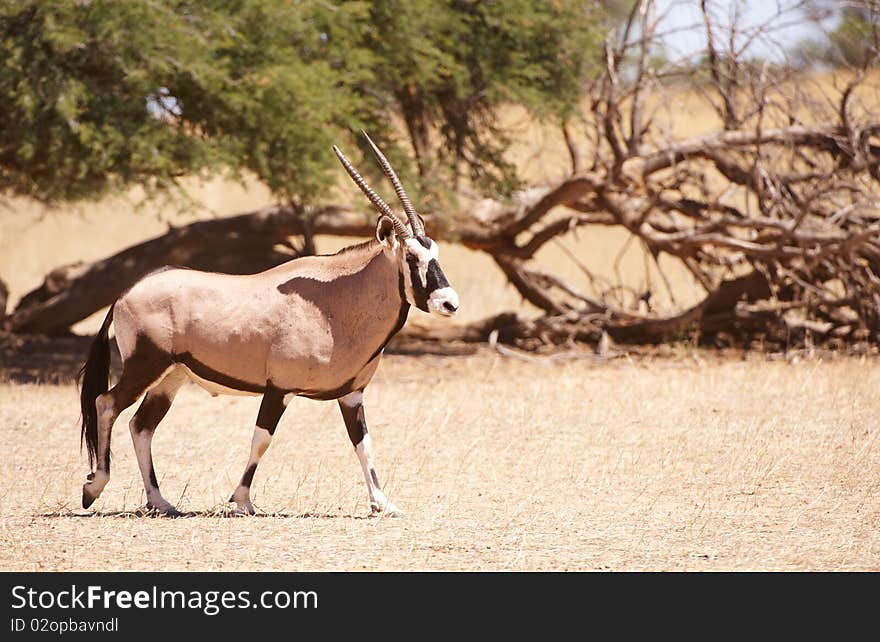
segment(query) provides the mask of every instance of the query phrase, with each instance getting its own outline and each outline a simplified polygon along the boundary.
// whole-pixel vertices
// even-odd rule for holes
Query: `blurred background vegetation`
[[[544,314],[544,327],[517,320],[508,334],[561,344],[602,338],[654,341],[696,336],[727,344],[773,335],[775,344],[880,340],[879,125],[876,118],[879,0],[835,1],[599,0],[206,0],[200,3],[163,0],[11,0],[0,5],[0,205],[8,203],[3,230],[27,230],[39,257],[23,245],[18,258],[1,263],[17,306],[2,322],[11,331],[64,333],[147,272],[169,261],[217,271],[253,271],[315,250],[314,235],[359,236],[370,234],[366,205],[344,181],[330,147],[338,143],[374,184],[381,180],[359,131],[368,130],[398,169],[436,238],[484,254],[490,265],[461,272],[505,279],[516,294],[486,302],[505,288],[473,282],[476,316],[512,309]],[[101,237],[47,246],[33,222],[12,225],[25,200],[57,215],[54,230],[69,229],[73,202],[93,202]],[[162,196],[191,211],[179,220],[164,211],[130,231],[112,196],[136,200]],[[212,219],[187,229],[174,227],[203,217],[190,193],[196,181],[235,178],[246,188],[234,199],[223,189]],[[268,204],[256,217],[216,218]],[[484,326],[472,336],[483,341],[492,328]],[[576,237],[577,228],[589,228],[588,242]]]
[[[207,0],[203,2],[152,0],[11,0],[0,8],[0,191],[46,202],[96,198],[138,183],[154,193],[174,186],[179,177],[207,172],[252,172],[283,203],[305,205],[321,200],[333,179],[329,146],[364,128],[389,149],[389,156],[414,183],[434,195],[456,190],[462,177],[480,190],[504,195],[523,184],[516,168],[504,155],[511,141],[497,119],[499,104],[521,104],[537,119],[563,119],[574,113],[588,81],[602,64],[604,38],[622,24],[633,3],[576,0],[483,2],[476,0],[395,0],[319,2],[282,0]],[[803,19],[832,25],[824,39],[805,39],[794,46],[793,65],[864,65],[876,13],[869,3],[803,2]],[[660,45],[649,62],[659,66],[669,61]],[[395,137],[394,118],[403,123],[406,141]],[[439,135],[433,146],[429,140],[431,130]]]
[[[47,202],[96,197],[137,183],[155,191],[169,188],[180,176],[221,170],[253,172],[282,203],[309,204],[321,198],[334,177],[328,172],[336,163],[328,147],[362,128],[391,148],[390,158],[432,187],[451,184],[463,173],[482,187],[508,192],[517,182],[516,170],[502,156],[508,141],[496,125],[495,108],[502,103],[519,103],[541,118],[555,117],[572,109],[579,96],[607,15],[599,6],[574,0],[486,2],[432,0],[311,2],[272,0],[181,2],[150,0],[72,2],[61,0],[4,2],[0,15],[0,189]],[[409,149],[393,139],[393,118],[405,123]],[[429,148],[428,130],[437,129],[442,141],[436,149]]]

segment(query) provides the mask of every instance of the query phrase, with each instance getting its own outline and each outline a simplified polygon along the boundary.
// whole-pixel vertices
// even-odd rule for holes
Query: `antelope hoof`
[[[232,511],[233,515],[240,516],[252,516],[256,514],[256,509],[250,500],[237,500],[234,496],[228,501],[233,502],[237,505]]]
[[[251,502],[250,494],[247,489],[240,486],[235,491],[229,499],[230,504],[234,503],[235,507],[232,512],[233,515],[238,515],[243,517],[246,515],[257,515],[257,510]]]
[[[255,507],[251,506],[244,507],[236,506],[231,513],[235,516],[243,517],[254,516],[256,513]]]
[[[149,502],[146,507],[149,515],[150,514],[158,516],[173,518],[181,517],[184,515],[173,506],[169,504],[165,505],[151,505]]]
[[[375,516],[398,518],[403,517],[404,513],[389,501],[383,505],[371,501],[371,514]]]
[[[90,472],[87,476],[87,481],[83,484],[82,491],[82,505],[84,509],[88,509],[100,495],[103,489],[103,485],[99,488],[95,481],[95,472]]]
[[[89,482],[83,485],[82,494],[82,507],[87,510],[94,502],[98,496],[92,496],[88,490]]]

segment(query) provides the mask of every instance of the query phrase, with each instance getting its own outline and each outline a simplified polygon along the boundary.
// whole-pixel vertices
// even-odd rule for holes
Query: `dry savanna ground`
[[[0,432],[5,454],[0,460],[0,570],[214,569],[219,570],[365,570],[369,569],[546,570],[880,569],[880,370],[872,360],[776,362],[724,361],[688,357],[650,362],[623,359],[600,365],[584,360],[542,365],[486,354],[467,358],[387,357],[367,395],[367,419],[373,431],[377,469],[392,499],[406,512],[403,518],[369,518],[364,484],[335,403],[296,400],[288,410],[254,480],[255,504],[266,514],[245,519],[223,515],[224,503],[243,470],[258,401],[252,398],[212,397],[194,386],[185,387],[153,441],[158,477],[165,495],[191,516],[175,519],[136,516],[145,500],[127,429],[128,410],[116,426],[112,482],[91,511],[79,509],[80,485],[88,468],[79,453],[74,391],[71,386],[2,385]]]
[[[253,398],[212,397],[193,385],[185,386],[153,442],[158,476],[164,495],[188,515],[180,520],[138,516],[145,499],[127,428],[133,408],[122,415],[115,428],[113,477],[105,493],[89,512],[78,507],[87,464],[79,451],[78,402],[73,385],[0,384],[0,570],[424,570],[677,570],[774,569],[880,570],[880,364],[874,359],[725,359],[673,345],[667,358],[525,362],[486,351],[465,358],[387,356],[365,398],[378,472],[392,500],[406,512],[403,518],[369,518],[364,481],[335,403],[296,400],[288,410],[254,480],[254,500],[262,516],[231,518],[224,503],[243,471],[259,401]],[[268,195],[257,186],[194,181],[188,184],[199,211],[174,212],[149,205],[135,214],[132,194],[65,211],[42,210],[17,200],[0,209],[0,276],[9,284],[13,303],[59,263],[96,259],[162,232],[167,223],[248,210],[267,203]],[[447,245],[440,256],[445,270],[462,297],[462,322],[522,306],[486,256]],[[614,229],[586,229],[564,242],[601,278],[642,288],[660,275],[631,241]],[[530,145],[514,151],[534,181],[558,177],[565,169],[565,154],[552,130],[543,130],[508,113]],[[698,135],[716,124],[690,95],[670,103],[679,112],[676,135]],[[697,300],[702,292],[681,269],[663,264],[678,306]],[[550,246],[538,259],[589,289],[561,247]],[[319,239],[319,250],[331,251],[345,240]],[[95,330],[95,317],[76,327],[84,333]],[[660,287],[657,299],[662,305],[671,299]],[[425,323],[424,314],[412,313],[411,323]]]

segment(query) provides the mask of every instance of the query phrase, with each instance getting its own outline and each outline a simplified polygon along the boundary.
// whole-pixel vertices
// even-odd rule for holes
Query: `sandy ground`
[[[367,395],[367,418],[374,436],[377,468],[390,497],[407,513],[403,518],[370,518],[360,470],[334,403],[297,400],[288,410],[254,482],[255,503],[267,516],[225,517],[225,501],[243,470],[258,399],[211,396],[192,385],[184,388],[153,442],[158,476],[165,496],[193,515],[178,519],[137,517],[144,498],[124,415],[115,427],[113,478],[92,512],[79,509],[80,486],[88,467],[78,448],[77,404],[72,386],[1,385],[0,426],[6,455],[0,460],[0,569],[5,570],[496,570],[680,570],[775,569],[880,570],[880,369],[876,360],[851,360],[784,362],[722,361],[685,356],[672,360],[529,364],[488,353],[466,358],[387,357]]]
[[[193,515],[177,520],[137,517],[145,498],[127,430],[130,409],[115,427],[113,479],[91,512],[79,509],[81,483],[89,469],[79,450],[78,403],[73,386],[0,384],[0,570],[149,570],[571,569],[575,570],[880,569],[880,371],[877,360],[725,361],[672,345],[672,359],[522,363],[488,351],[468,358],[387,357],[367,394],[367,416],[374,438],[377,469],[393,501],[407,512],[403,519],[369,518],[365,487],[335,403],[299,400],[290,407],[254,481],[255,504],[271,517],[225,517],[225,501],[243,471],[259,399],[210,396],[192,385],[184,388],[153,442],[157,471],[165,496]],[[153,202],[136,211],[138,192],[51,211],[15,198],[0,203],[0,276],[9,284],[12,305],[60,263],[98,259],[163,232],[168,225],[255,209],[271,199],[255,182],[186,181],[194,203],[172,208]],[[603,287],[616,283],[654,291],[658,309],[681,309],[703,296],[683,267],[662,257],[659,269],[627,234],[615,229],[585,228],[540,252],[536,267],[552,269],[589,294],[597,290],[565,252],[574,252]],[[462,299],[461,323],[509,310],[531,313],[487,256],[458,247],[442,246],[442,265]],[[549,125],[542,128],[514,109],[505,115],[512,136],[521,141],[511,152],[531,185],[560,178],[567,170],[565,146]],[[674,136],[694,136],[717,127],[717,119],[696,96],[672,94],[664,111]],[[318,251],[334,251],[348,240],[318,238]],[[75,326],[77,332],[94,332],[104,311]],[[868,87],[875,105],[880,85],[875,79]],[[410,323],[426,323],[425,315],[412,313]],[[818,80],[837,89],[840,81]]]

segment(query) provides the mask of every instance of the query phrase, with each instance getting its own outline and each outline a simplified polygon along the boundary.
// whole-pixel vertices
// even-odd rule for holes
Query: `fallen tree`
[[[532,349],[599,341],[606,336],[620,343],[656,343],[680,338],[718,345],[764,346],[878,344],[880,335],[880,122],[858,94],[878,53],[877,33],[865,66],[850,73],[835,97],[812,95],[790,68],[750,63],[733,36],[724,50],[716,42],[712,11],[702,3],[708,45],[703,67],[671,62],[653,66],[647,62],[659,27],[650,3],[637,3],[615,42],[606,43],[604,69],[590,85],[588,106],[580,121],[571,118],[560,125],[571,164],[571,173],[554,185],[522,191],[509,203],[486,199],[443,219],[427,215],[429,231],[435,239],[455,242],[488,254],[517,291],[541,313],[532,318],[506,313],[468,327],[435,331],[441,341],[498,341]],[[234,217],[191,224],[92,264],[61,267],[49,275],[41,287],[25,296],[3,324],[13,332],[65,333],[76,322],[110,303],[137,278],[167,263],[230,272],[254,272],[297,255],[291,237],[318,234],[367,236],[373,233],[369,217],[336,205],[310,211],[271,207]],[[634,293],[626,303],[611,295],[619,283],[593,296],[535,263],[540,248],[590,224],[624,228],[655,262],[663,254],[681,262],[705,291],[704,299],[689,308],[663,312],[639,310],[639,301],[649,302],[653,292]],[[663,82],[684,75],[715,109],[721,128],[705,136],[677,139],[667,130],[675,115],[663,121],[661,111],[670,107],[657,97],[671,95]],[[571,253],[571,258],[590,280],[588,260]],[[764,27],[748,35],[752,40],[771,31]]]
[[[41,286],[25,295],[11,314],[3,320],[4,329],[19,333],[62,334],[69,331],[70,326],[109,305],[137,280],[160,267],[171,265],[233,273],[248,273],[260,271],[295,257],[299,251],[290,241],[291,237],[322,233],[364,236],[372,233],[374,228],[364,215],[333,206],[306,215],[289,207],[271,206],[253,212],[227,218],[200,221],[169,230],[166,234],[128,248],[114,255],[92,263],[75,263],[57,268],[48,275]]]

